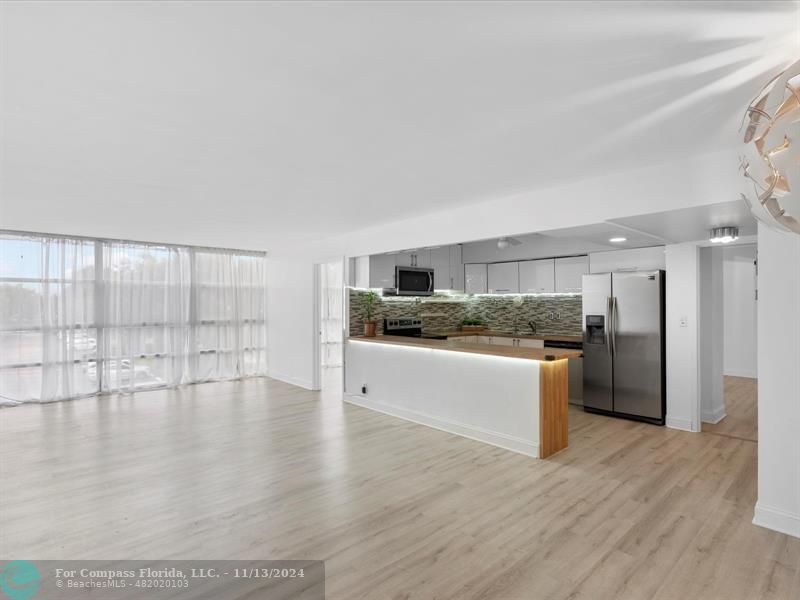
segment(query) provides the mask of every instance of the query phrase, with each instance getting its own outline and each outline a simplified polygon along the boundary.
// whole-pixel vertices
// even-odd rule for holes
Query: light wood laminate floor
[[[724,397],[726,416],[717,424],[703,423],[702,430],[706,432],[754,441],[758,440],[757,421],[757,379],[731,376],[724,376]]]
[[[751,525],[756,489],[756,443],[710,434],[695,434],[594,415],[571,408],[570,448],[546,460],[537,460],[340,402],[338,392],[312,393],[271,379],[199,385],[182,389],[0,410],[0,557],[52,558],[325,559],[328,599],[681,599],[800,599],[800,540]]]

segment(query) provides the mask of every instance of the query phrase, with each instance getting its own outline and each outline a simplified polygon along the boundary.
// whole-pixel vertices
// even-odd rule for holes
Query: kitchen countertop
[[[450,337],[483,336],[501,337],[551,341],[577,342],[581,343],[583,340],[582,336],[578,335],[536,334],[537,335],[523,333],[513,334],[513,333],[485,330],[477,332],[455,330],[457,331],[447,331],[441,332],[437,331],[425,332]]]
[[[412,337],[379,335],[374,337],[350,336],[351,340],[370,343],[427,348],[448,351],[526,359],[538,361],[553,360],[582,357],[582,352],[578,350],[571,350],[556,348],[532,348],[509,346],[501,346],[482,343],[451,343],[446,340],[440,340]],[[492,333],[483,333],[483,335],[496,335]],[[507,334],[510,337],[522,337]],[[466,333],[462,335],[472,335]],[[555,358],[545,358],[551,356]],[[554,339],[550,337],[546,339]]]

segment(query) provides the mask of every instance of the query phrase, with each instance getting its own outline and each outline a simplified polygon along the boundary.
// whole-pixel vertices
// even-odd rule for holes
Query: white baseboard
[[[800,538],[800,515],[787,512],[776,508],[765,506],[761,503],[757,502],[754,513],[753,524],[780,532],[795,537]]]
[[[345,402],[386,414],[419,424],[488,444],[535,458],[539,458],[539,445],[523,439],[496,432],[483,429],[415,411],[400,408],[369,399],[363,396],[346,393],[343,398]]]
[[[726,417],[725,407],[720,405],[716,410],[712,411],[703,411],[702,416],[702,421],[706,423],[716,424]]]
[[[696,432],[691,420],[677,418],[666,416],[666,426],[670,428],[692,432]]]
[[[268,373],[268,377],[274,379],[299,387],[303,388],[307,390],[314,390],[312,383],[310,380],[303,379],[285,375],[271,371]]]
[[[742,371],[733,369],[735,370],[725,370],[723,374],[725,376],[729,376],[745,378],[757,379],[757,371],[746,370]]]

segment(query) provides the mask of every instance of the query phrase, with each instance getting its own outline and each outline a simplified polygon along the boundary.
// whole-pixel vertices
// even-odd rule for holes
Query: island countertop
[[[442,340],[412,337],[379,335],[375,337],[351,336],[349,339],[354,341],[381,344],[406,346],[448,351],[533,360],[538,361],[548,361],[582,357],[582,351],[556,348],[534,348],[510,346],[503,346],[481,343],[451,343],[446,340]]]

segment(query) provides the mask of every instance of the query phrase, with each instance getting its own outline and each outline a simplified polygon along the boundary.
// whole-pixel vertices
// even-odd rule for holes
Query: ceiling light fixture
[[[726,244],[737,240],[739,236],[739,231],[738,227],[730,226],[718,227],[711,229],[709,238],[711,243],[719,243]]]
[[[745,177],[751,180],[754,186],[754,197],[742,194],[755,217],[772,229],[800,233],[800,157],[800,60],[798,60],[764,86],[747,108],[745,118],[750,118],[744,135],[745,148],[749,157],[741,157],[740,169]]]
[[[522,242],[516,238],[510,237],[500,237],[497,241],[497,248],[502,250],[507,248],[510,246],[516,246],[521,244]]]
[[[609,242],[614,243],[621,243],[627,241],[627,237],[613,237],[609,239]]]

